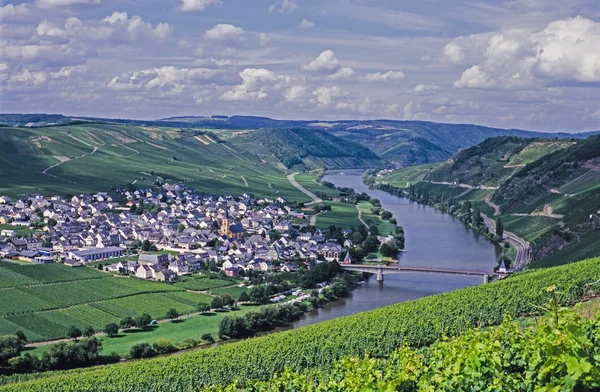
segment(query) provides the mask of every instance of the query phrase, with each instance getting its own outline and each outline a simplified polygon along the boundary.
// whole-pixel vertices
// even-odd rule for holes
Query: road
[[[514,234],[510,232],[504,231],[504,240],[508,242],[515,247],[516,251],[515,259],[513,265],[513,269],[516,270],[520,269],[526,266],[530,261],[529,243],[523,239]],[[483,218],[486,225],[491,232],[496,233],[496,225],[495,221],[484,214],[481,214]]]
[[[315,194],[311,192],[298,183],[295,179],[295,176],[300,173],[298,171],[287,176],[288,181],[296,188],[309,197],[312,201],[304,205],[309,205],[316,204],[322,202],[322,199],[318,198]]]
[[[368,230],[369,226],[362,218],[362,211],[361,211],[359,206],[357,203],[356,208],[358,212],[358,218],[361,223],[362,223]]]

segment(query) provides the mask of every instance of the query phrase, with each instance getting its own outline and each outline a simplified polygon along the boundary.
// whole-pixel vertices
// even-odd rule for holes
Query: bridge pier
[[[490,275],[486,274],[484,276],[484,284],[489,283],[489,276]]]
[[[377,271],[376,278],[377,282],[383,282],[384,278],[383,275],[383,271],[380,267]]]

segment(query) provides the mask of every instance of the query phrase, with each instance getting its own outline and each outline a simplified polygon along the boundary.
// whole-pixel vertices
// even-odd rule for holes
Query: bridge
[[[348,264],[340,263],[340,268],[343,270],[375,274],[378,282],[383,282],[383,275],[388,274],[396,274],[408,272],[454,275],[471,276],[478,276],[483,277],[485,283],[489,282],[489,276],[504,276],[505,274],[494,272],[475,270],[466,270],[443,268],[434,268],[396,265],[397,266],[368,264]]]

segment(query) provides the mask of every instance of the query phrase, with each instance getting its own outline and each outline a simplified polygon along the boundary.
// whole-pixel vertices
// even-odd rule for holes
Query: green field
[[[131,346],[139,342],[146,342],[152,344],[161,339],[169,339],[177,346],[182,346],[184,340],[189,339],[200,341],[204,334],[209,333],[217,340],[219,324],[225,316],[242,316],[252,310],[256,310],[256,307],[250,306],[241,306],[238,310],[232,311],[226,311],[215,313],[210,313],[203,315],[197,315],[187,318],[181,319],[176,322],[166,322],[156,325],[145,331],[134,329],[126,331],[121,331],[120,334],[112,338],[105,336],[100,337],[102,344],[101,354],[108,355],[112,353],[116,353],[120,356],[125,357],[129,355]],[[23,354],[28,353],[40,357],[44,352],[48,350],[49,345],[43,345],[31,350],[24,351]]]
[[[145,312],[158,319],[164,318],[168,309],[175,308],[181,313],[192,313],[199,302],[209,302],[212,298],[205,295],[187,292],[182,288],[157,282],[146,281],[133,278],[116,277],[87,268],[72,269],[61,264],[37,265],[22,265],[5,262],[0,262],[0,294],[3,299],[0,303],[0,335],[11,334],[21,329],[33,341],[54,339],[64,337],[71,326],[83,328],[91,326],[100,331],[108,322],[117,322],[125,316],[135,316]]]
[[[384,176],[382,180],[378,180],[378,182],[384,181],[397,187],[402,188],[407,188],[411,185],[421,182],[429,171],[438,164],[423,164],[425,165],[412,166],[406,167],[393,172]]]
[[[383,358],[402,346],[422,348],[464,333],[474,328],[485,331],[486,327],[499,324],[508,317],[516,317],[540,314],[542,306],[555,296],[546,289],[553,284],[559,293],[557,306],[565,306],[580,301],[596,291],[588,284],[600,279],[600,260],[593,259],[552,269],[524,272],[496,282],[423,298],[323,322],[297,329],[220,346],[210,350],[198,350],[174,356],[71,371],[31,375],[32,382],[4,384],[0,390],[15,392],[57,390],[68,392],[82,390],[112,392],[127,390],[131,392],[200,390],[204,387],[229,384],[236,381],[266,380],[287,368],[293,371],[316,370],[327,371],[335,360],[349,356],[360,358],[366,355]],[[562,347],[559,337],[546,342],[548,347]],[[475,354],[464,361],[476,365],[480,356]],[[568,345],[578,352],[586,351],[577,345]],[[482,377],[479,373],[473,372],[472,377]],[[498,358],[489,362],[496,365]],[[505,346],[494,345],[498,350]],[[538,358],[542,364],[546,358]],[[592,336],[582,331],[581,335]],[[350,371],[356,368],[349,364]]]
[[[374,214],[371,212],[374,207],[370,202],[360,202],[358,205],[361,212],[361,216],[367,225],[375,224],[378,227],[379,233],[382,236],[390,234],[395,234],[396,226],[388,221],[384,220],[379,216]]]
[[[0,153],[3,163],[0,167],[0,194],[15,196],[22,193],[73,194],[84,192],[105,191],[116,185],[124,186],[135,181],[140,186],[149,186],[157,179],[169,182],[185,181],[189,185],[207,193],[236,194],[250,192],[260,196],[284,195],[293,200],[307,201],[306,196],[293,187],[287,180],[285,174],[270,153],[260,154],[259,147],[246,149],[247,140],[229,133],[224,136],[231,137],[226,143],[211,143],[204,135],[197,139],[193,130],[182,131],[168,128],[162,128],[99,124],[78,125],[29,129],[4,127],[0,136]],[[44,170],[55,164],[59,165],[47,171],[47,175],[43,174]]]
[[[534,216],[503,216],[502,219],[505,230],[516,234],[529,242],[540,242],[540,245],[547,240],[554,230],[559,227],[558,220],[553,218]]]
[[[188,290],[199,291],[203,291],[217,288],[221,287],[234,285],[236,282],[232,280],[220,279],[214,279],[203,277],[184,277],[181,281],[174,284],[174,286],[182,288]]]
[[[300,173],[295,176],[296,181],[302,186],[308,190],[314,193],[320,192],[323,193],[328,197],[334,198],[339,196],[339,192],[335,189],[329,188],[322,185],[316,181],[317,173],[313,172],[308,173]]]
[[[319,228],[327,228],[332,225],[350,229],[351,228],[358,228],[361,223],[358,218],[358,212],[355,205],[341,202],[324,202],[324,204],[331,205],[332,210],[321,213],[317,218],[316,226]]]
[[[24,237],[30,236],[37,231],[37,230],[22,226],[4,225],[0,224],[0,231],[5,230],[13,230],[17,236]]]

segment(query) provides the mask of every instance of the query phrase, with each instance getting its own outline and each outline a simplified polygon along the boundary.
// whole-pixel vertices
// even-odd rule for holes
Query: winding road
[[[308,190],[301,185],[296,181],[295,176],[300,173],[298,171],[287,176],[288,181],[296,188],[309,197],[312,201],[308,203],[304,204],[306,205],[310,205],[320,203],[322,202],[322,199],[321,199],[313,193]]]
[[[503,239],[515,247],[516,251],[515,259],[513,265],[513,269],[516,270],[520,269],[526,266],[530,261],[530,250],[529,243],[523,239],[514,234],[510,232],[504,231],[504,237]],[[481,214],[483,218],[486,225],[491,232],[496,233],[496,222],[491,218],[484,214]]]

